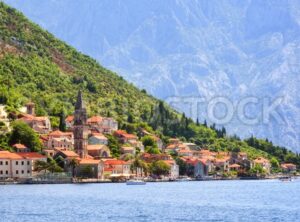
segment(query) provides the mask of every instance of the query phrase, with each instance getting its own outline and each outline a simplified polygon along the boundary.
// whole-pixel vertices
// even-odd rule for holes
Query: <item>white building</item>
[[[32,176],[32,162],[24,157],[21,156],[15,153],[14,153],[7,151],[0,151],[0,179],[13,178],[28,178]]]

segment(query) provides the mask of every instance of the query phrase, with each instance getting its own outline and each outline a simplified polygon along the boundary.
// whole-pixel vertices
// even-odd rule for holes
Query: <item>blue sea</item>
[[[35,185],[8,185],[0,186],[0,221],[31,221],[52,221],[72,221],[154,221],[250,221],[300,221],[300,179],[292,182],[281,182],[277,180],[262,180],[260,181],[212,181],[190,182],[148,183],[144,186],[129,186],[125,184],[93,184]]]

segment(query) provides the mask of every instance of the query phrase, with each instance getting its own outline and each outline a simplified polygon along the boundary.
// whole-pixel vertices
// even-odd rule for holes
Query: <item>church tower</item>
[[[76,103],[75,105],[74,122],[73,128],[74,140],[74,147],[75,151],[80,157],[81,158],[86,158],[88,154],[87,150],[88,138],[88,134],[87,117],[87,113],[82,94],[81,90],[79,90]]]

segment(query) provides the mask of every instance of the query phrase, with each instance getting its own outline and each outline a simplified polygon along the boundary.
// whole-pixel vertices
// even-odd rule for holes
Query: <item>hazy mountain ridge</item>
[[[261,124],[254,126],[243,125],[235,117],[231,124],[226,125],[232,133],[237,132],[245,137],[252,133],[261,137],[268,137],[275,142],[295,149],[299,147],[300,121],[300,100],[298,92],[300,85],[300,49],[300,4],[296,1],[206,1],[120,1],[59,1],[42,1],[34,0],[27,2],[12,0],[4,1],[21,10],[30,18],[80,50],[96,58],[105,66],[118,72],[140,87],[163,99],[173,95],[188,96],[204,96],[208,98],[218,95],[227,96],[233,101],[237,101],[250,94],[259,98],[268,97],[272,99],[282,96],[286,99],[280,109],[281,115],[285,117],[285,123],[278,123],[274,120],[267,124]],[[199,114],[202,121],[206,117],[205,110]],[[259,114],[259,109],[252,109],[252,114]]]

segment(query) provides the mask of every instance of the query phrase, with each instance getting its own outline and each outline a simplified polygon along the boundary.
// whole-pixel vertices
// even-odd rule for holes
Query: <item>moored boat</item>
[[[133,180],[128,180],[126,183],[126,185],[146,185],[146,182],[142,180],[138,180],[137,179]]]

